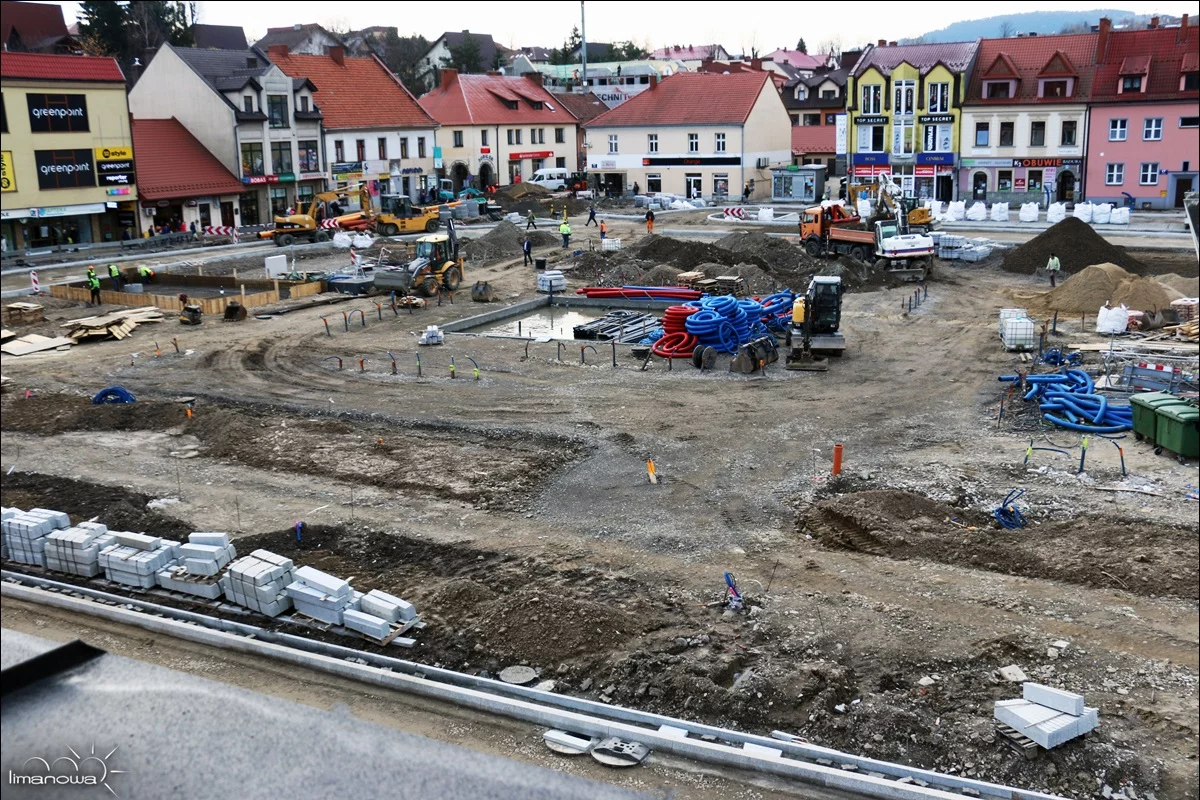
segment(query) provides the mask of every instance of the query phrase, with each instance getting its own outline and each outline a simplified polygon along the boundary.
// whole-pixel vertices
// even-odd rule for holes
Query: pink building
[[[1096,69],[1089,110],[1086,173],[1087,199],[1093,202],[1132,203],[1138,208],[1182,208],[1184,195],[1200,187],[1200,30],[1184,15],[1180,26],[1167,28],[1158,27],[1156,17],[1148,30],[1110,31],[1098,48],[1103,55]]]

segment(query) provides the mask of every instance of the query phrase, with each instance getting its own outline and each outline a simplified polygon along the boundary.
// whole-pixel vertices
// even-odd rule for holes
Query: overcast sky
[[[587,1],[587,40],[602,42],[630,40],[649,49],[673,45],[720,43],[734,55],[756,46],[761,53],[794,46],[802,36],[811,52],[821,43],[834,38],[847,47],[883,38],[896,39],[915,36],[960,20],[1039,10],[1119,8],[1137,13],[1196,14],[1196,2],[1165,0],[1158,2],[1002,2],[977,3],[847,2],[843,0],[827,3],[774,2],[675,2],[592,0]],[[358,29],[374,25],[397,26],[401,35],[420,34],[432,41],[447,29],[465,29],[490,34],[502,45],[559,47],[580,19],[580,4],[571,0],[406,3],[402,2],[233,2],[223,1],[197,2],[199,22],[242,26],[251,42],[263,35],[268,27],[314,22],[329,26]],[[69,25],[74,18],[80,3],[62,2]]]

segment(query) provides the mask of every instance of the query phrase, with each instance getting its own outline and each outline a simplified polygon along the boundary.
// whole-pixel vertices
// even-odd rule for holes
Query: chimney
[[[890,41],[888,44],[889,47],[895,47],[897,46],[897,42],[895,41]]]
[[[327,48],[327,53],[334,62],[340,66],[345,66],[345,50],[343,46],[338,45],[336,46],[331,46]]]
[[[268,55],[271,57],[287,57],[289,54],[289,47],[285,44],[272,44],[268,46]]]
[[[755,58],[751,60],[751,66],[752,70],[757,71],[763,71],[763,60],[760,58]]]
[[[499,77],[503,75],[503,73],[497,70],[488,70],[486,73],[487,76],[494,77]]]
[[[887,40],[885,39],[879,39],[877,42],[877,46],[882,47],[887,46]]]
[[[457,82],[458,72],[455,68],[442,68],[440,71],[440,84],[442,89],[447,90],[451,89]]]
[[[1149,23],[1149,29],[1156,29],[1159,27],[1160,19],[1158,16],[1152,16]]]
[[[1185,13],[1182,15],[1177,35],[1177,43],[1180,44],[1186,42],[1188,36],[1189,14]]]
[[[1105,63],[1108,40],[1111,32],[1112,22],[1108,17],[1102,17],[1099,22],[1096,49],[1096,63]]]
[[[656,88],[658,84],[659,80],[658,75],[652,73],[650,76],[650,91]]]
[[[534,72],[526,73],[524,77],[539,87],[544,86],[544,78],[543,74],[537,71],[532,71]],[[494,74],[502,74],[498,72]]]

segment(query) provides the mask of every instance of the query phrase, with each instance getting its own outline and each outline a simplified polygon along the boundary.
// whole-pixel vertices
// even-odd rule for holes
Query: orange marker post
[[[832,476],[838,476],[842,470],[843,450],[843,445],[839,443],[834,446],[832,473]]]

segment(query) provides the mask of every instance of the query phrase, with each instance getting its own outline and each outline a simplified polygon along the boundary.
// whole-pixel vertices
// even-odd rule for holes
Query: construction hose
[[[1008,530],[1015,530],[1024,528],[1028,522],[1022,513],[1014,504],[1017,499],[1025,493],[1025,489],[1018,489],[1010,492],[1005,498],[1000,506],[995,509],[993,513],[996,520],[1001,527]]]
[[[97,405],[106,404],[117,404],[132,403],[137,400],[132,393],[120,386],[114,386],[102,390],[92,398],[92,403]]]
[[[697,337],[684,331],[666,334],[652,345],[651,352],[655,355],[668,360],[672,359],[691,358],[694,350],[698,343]]]
[[[1029,388],[1023,397],[1028,401],[1037,401],[1044,420],[1063,429],[1095,434],[1112,434],[1121,433],[1132,429],[1132,407],[1113,405],[1107,396],[1096,393],[1093,379],[1083,370],[1067,369],[1057,373],[1026,376],[1025,381]],[[1019,382],[1019,376],[1000,376],[1000,381]]]

